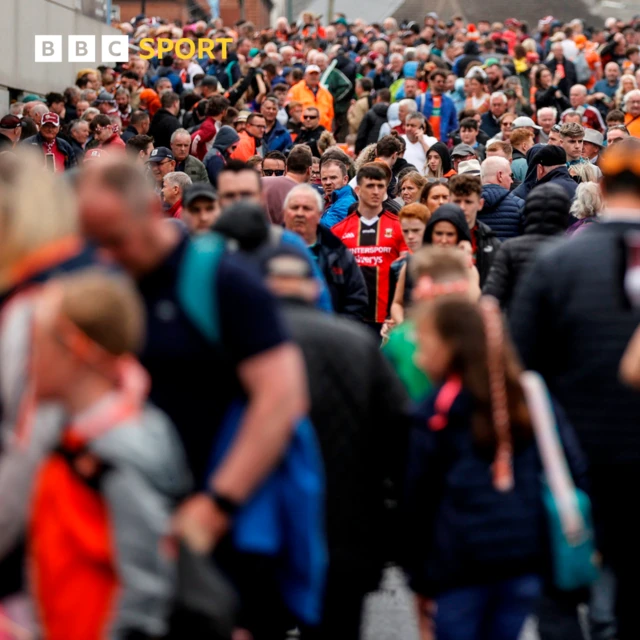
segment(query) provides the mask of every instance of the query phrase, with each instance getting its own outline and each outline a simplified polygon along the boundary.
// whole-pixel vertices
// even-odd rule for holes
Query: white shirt
[[[426,153],[419,141],[411,143],[406,135],[402,136],[406,144],[406,148],[403,158],[410,164],[414,165],[419,173],[424,174],[424,170],[426,162]],[[423,137],[428,149],[438,141],[435,137],[430,137],[425,134]]]

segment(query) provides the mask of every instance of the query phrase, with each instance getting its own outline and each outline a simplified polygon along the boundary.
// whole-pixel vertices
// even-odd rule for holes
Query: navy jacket
[[[522,233],[523,221],[522,214],[524,201],[502,186],[494,184],[483,185],[482,194],[485,202],[483,209],[478,213],[478,218],[492,229],[500,241],[516,237]]]
[[[77,159],[75,153],[70,143],[59,136],[56,139],[58,149],[65,157],[64,169],[69,169],[77,165]],[[44,146],[44,140],[41,134],[39,133],[24,140],[24,144],[29,144],[38,148],[44,154],[43,144]]]
[[[575,197],[578,184],[570,175],[567,168],[564,165],[551,171],[535,184],[537,186],[550,183],[557,184],[563,187],[571,199],[573,200]]]
[[[491,112],[487,112],[482,115],[481,121],[480,128],[483,131],[491,138],[495,137],[502,130],[499,123]]]
[[[293,142],[287,129],[276,120],[274,126],[269,133],[265,133],[263,140],[263,144],[267,152],[278,151],[286,153],[292,148]]]
[[[368,292],[364,277],[357,264],[353,255],[342,242],[328,229],[319,224],[318,228],[317,243],[309,249],[316,257],[319,267],[327,283],[335,312],[355,320],[363,320],[368,309]]]
[[[491,470],[495,451],[475,444],[472,432],[473,398],[464,388],[451,406],[446,427],[434,431],[427,422],[436,412],[434,406],[440,387],[418,407],[410,441],[404,509],[406,520],[404,530],[409,538],[405,551],[404,564],[408,572],[411,586],[417,593],[433,597],[446,590],[512,578],[528,573],[544,573],[547,567],[545,512],[542,505],[540,478],[542,467],[534,438],[514,442],[514,489],[501,493],[493,488]],[[560,408],[555,405],[556,419],[568,462],[576,485],[585,486],[586,463],[573,432]]]

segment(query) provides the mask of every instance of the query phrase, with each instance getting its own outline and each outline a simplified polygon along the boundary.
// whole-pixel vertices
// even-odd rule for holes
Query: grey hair
[[[570,214],[577,218],[582,219],[596,216],[603,210],[603,201],[601,191],[597,183],[593,182],[584,182],[578,185],[576,192],[576,196],[570,208]]]
[[[501,91],[497,91],[493,93],[492,93],[489,100],[493,100],[495,98],[499,98],[506,104],[508,101],[507,97],[505,93]]]
[[[307,184],[299,184],[289,191],[284,201],[283,209],[287,209],[292,197],[298,194],[307,194],[312,196],[319,212],[322,213],[323,209],[323,203],[322,198],[316,189]]]
[[[172,143],[174,142],[175,138],[179,135],[185,135],[189,136],[190,139],[191,135],[187,130],[183,128],[178,128],[180,129],[175,130],[171,136],[170,141]]]
[[[569,173],[578,177],[581,179],[582,183],[590,182],[597,183],[601,176],[601,171],[597,166],[589,162],[587,163],[582,163],[571,166],[569,170]]]
[[[398,106],[405,106],[408,110],[409,114],[417,112],[417,103],[414,99],[406,98],[399,101]]]
[[[548,112],[552,113],[554,116],[555,121],[557,121],[558,113],[557,109],[554,107],[543,107],[538,110],[537,114],[538,120],[542,114]]]
[[[425,116],[421,113],[417,111],[416,112],[412,112],[408,114],[405,120],[405,123],[408,123],[410,121],[420,121],[421,125],[424,127],[426,124],[426,120]]]
[[[33,110],[32,115],[40,114],[42,116],[50,112],[49,107],[43,104],[41,105],[37,105]]]
[[[11,115],[22,116],[25,104],[25,103],[21,102],[16,102],[10,105],[10,113]]]
[[[179,186],[182,192],[188,186],[192,184],[192,180],[186,173],[174,171],[169,173],[164,176],[164,181],[171,186]]]
[[[636,89],[629,92],[624,96],[624,104],[625,108],[627,107],[629,102],[630,102],[631,98],[636,97],[634,98],[640,97],[640,90]]]
[[[76,131],[81,124],[89,124],[84,121],[84,120],[79,119],[74,121],[73,121],[71,125],[70,126],[70,132]]]
[[[81,120],[86,121],[88,120],[87,116],[95,115],[94,116],[101,114],[100,113],[100,112],[97,108],[93,107],[88,107],[90,108],[86,109],[81,118]]]

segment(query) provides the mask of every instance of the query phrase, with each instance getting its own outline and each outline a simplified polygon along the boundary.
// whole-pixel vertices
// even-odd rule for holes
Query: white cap
[[[537,130],[543,129],[540,126],[536,125],[534,121],[529,117],[525,116],[520,116],[514,120],[512,125],[512,129],[520,128],[529,127],[533,128]]]
[[[458,174],[462,174],[481,175],[481,166],[478,160],[474,159],[470,160],[459,162],[458,169]]]
[[[306,73],[316,72],[317,73],[321,73],[321,70],[319,66],[315,65],[310,65],[306,67]]]

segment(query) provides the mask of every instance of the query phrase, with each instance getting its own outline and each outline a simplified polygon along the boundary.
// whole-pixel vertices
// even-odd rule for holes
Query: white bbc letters
[[[102,35],[102,53],[101,58],[102,62],[128,62],[128,36],[124,35]]]
[[[69,36],[68,41],[68,60],[71,62],[84,62],[91,63],[95,62],[96,48],[95,36],[89,35],[84,36]]]
[[[35,62],[62,62],[63,58],[62,45],[62,35],[35,35]]]

